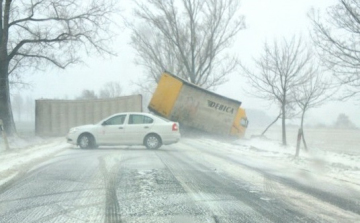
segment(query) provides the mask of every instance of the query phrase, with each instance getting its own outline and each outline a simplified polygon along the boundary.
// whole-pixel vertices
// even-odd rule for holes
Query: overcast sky
[[[138,81],[142,73],[142,68],[134,64],[135,52],[129,45],[130,37],[130,32],[124,28],[119,32],[119,36],[113,44],[114,48],[119,56],[109,59],[95,57],[85,58],[85,65],[77,65],[69,67],[65,70],[51,69],[44,71],[26,75],[25,81],[32,83],[32,88],[28,90],[22,90],[23,94],[32,95],[35,99],[46,98],[62,98],[66,97],[72,99],[80,94],[83,89],[88,89],[98,91],[104,84],[110,81],[121,81],[125,94],[131,94],[137,89],[133,82]],[[257,57],[261,52],[262,47],[265,40],[271,41],[275,38],[286,38],[300,34],[306,38],[308,35],[310,22],[306,16],[312,6],[317,9],[325,10],[330,5],[334,4],[336,0],[241,0],[242,4],[241,11],[245,16],[247,28],[239,33],[231,50],[238,55],[243,62],[249,63],[253,57]],[[346,102],[330,102],[319,108],[310,110],[307,119],[307,123],[319,123],[332,124],[340,113],[344,113],[348,115],[353,122],[360,126],[360,104],[356,105],[354,101]],[[270,117],[276,117],[277,111],[276,107],[269,107],[268,103],[250,97],[245,95],[243,89],[247,87],[244,80],[239,73],[228,76],[229,82],[219,87],[216,92],[243,102],[242,106],[246,109],[255,109],[268,111]],[[127,15],[131,15],[131,7],[126,8],[126,4],[122,4],[124,11]]]

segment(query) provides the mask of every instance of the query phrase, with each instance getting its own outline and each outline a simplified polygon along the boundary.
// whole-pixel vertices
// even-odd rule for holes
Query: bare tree
[[[334,124],[333,127],[338,128],[355,129],[356,127],[356,126],[349,118],[346,114],[342,113],[338,115],[337,119]]]
[[[239,15],[239,0],[211,0],[207,1],[197,0],[171,0],[167,1],[159,0],[149,0],[145,1],[137,1],[137,8],[134,15],[143,23],[140,25],[131,25],[132,33],[132,45],[137,51],[137,58],[136,63],[143,66],[146,70],[147,78],[153,81],[157,81],[164,70],[171,72],[193,83],[205,88],[212,88],[218,86],[226,81],[225,76],[232,72],[237,65],[237,59],[227,54],[226,50],[230,45],[239,31],[245,28],[243,16]]]
[[[122,96],[122,88],[120,83],[116,82],[109,82],[105,84],[104,85],[100,91],[99,96],[99,98],[112,98]]]
[[[305,83],[308,77],[312,75],[315,71],[311,62],[312,58],[312,54],[300,38],[293,37],[290,41],[284,39],[280,44],[275,40],[272,46],[267,43],[264,44],[264,52],[259,58],[254,60],[256,72],[253,72],[241,64],[243,70],[243,74],[247,79],[250,85],[251,89],[248,93],[253,96],[267,101],[270,103],[274,103],[279,104],[282,123],[282,141],[283,145],[287,145],[286,134],[286,119],[290,117],[290,113],[294,108],[294,100],[292,92],[297,87]]]
[[[268,126],[267,126],[261,134],[261,136],[264,136],[267,131],[272,125],[276,123],[281,116],[282,115],[281,112],[281,110],[279,114]]]
[[[110,15],[116,12],[115,1],[111,0],[91,0],[87,1],[65,0],[42,0],[22,1],[0,0],[0,119],[4,120],[5,127],[6,131],[10,134],[15,131],[11,108],[9,82],[9,76],[21,78],[21,74],[27,71],[37,69],[42,69],[47,65],[52,65],[63,69],[70,65],[81,61],[80,56],[83,48],[87,54],[99,53],[112,54],[109,44],[112,33],[108,30],[111,23]]]
[[[293,97],[296,103],[301,111],[300,128],[302,140],[307,151],[307,147],[303,126],[306,112],[311,108],[315,108],[322,105],[330,96],[329,90],[331,90],[331,85],[330,81],[325,79],[320,70],[316,64],[313,64],[314,68],[314,72],[312,72],[307,79],[306,82],[301,85],[297,86],[293,92]],[[300,153],[297,151],[297,155]]]
[[[343,99],[351,97],[355,97],[360,95],[360,45],[358,44],[360,40],[360,2],[357,0],[340,0],[337,4],[328,8],[325,19],[321,17],[319,12],[312,10],[309,15],[313,25],[312,38],[317,48],[320,55],[327,67],[333,70],[333,76],[345,89]]]
[[[95,92],[96,91],[84,89],[81,93],[82,94],[78,97],[76,98],[78,99],[82,99],[86,100],[91,99],[96,99],[98,98]]]

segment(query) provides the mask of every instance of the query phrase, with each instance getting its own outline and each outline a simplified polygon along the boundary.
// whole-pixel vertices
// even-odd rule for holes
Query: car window
[[[119,116],[115,116],[105,121],[105,125],[120,125],[124,124],[125,119],[126,115],[117,115]]]
[[[153,119],[147,116],[141,115],[130,115],[128,124],[148,124],[153,123]]]

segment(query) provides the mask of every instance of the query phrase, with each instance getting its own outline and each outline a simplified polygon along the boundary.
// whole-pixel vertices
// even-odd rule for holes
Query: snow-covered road
[[[0,222],[219,222],[360,222],[360,191],[358,163],[359,157],[353,156],[343,165],[332,165],[346,158],[342,156],[323,156],[306,154],[294,161],[290,151],[278,148],[270,142],[263,141],[258,139],[229,143],[206,138],[184,138],[177,144],[162,147],[158,150],[147,150],[142,147],[109,147],[92,150],[83,150],[76,148],[63,149],[64,144],[52,145],[58,151],[22,173],[14,180],[0,189]],[[347,166],[348,172],[341,171]]]

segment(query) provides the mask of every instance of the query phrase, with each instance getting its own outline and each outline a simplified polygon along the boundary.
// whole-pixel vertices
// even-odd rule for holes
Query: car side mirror
[[[105,121],[101,124],[103,125],[107,125],[107,122]]]

